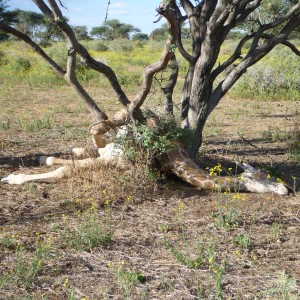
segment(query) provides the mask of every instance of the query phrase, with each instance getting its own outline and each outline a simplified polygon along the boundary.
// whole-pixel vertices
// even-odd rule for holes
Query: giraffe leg
[[[81,168],[88,167],[97,163],[99,161],[95,158],[77,159],[63,159],[55,157],[49,157],[41,156],[39,162],[45,164],[48,166],[58,165],[67,166],[72,166],[76,168]]]
[[[50,172],[35,174],[12,174],[8,176],[1,179],[1,182],[11,184],[16,184],[20,185],[25,183],[25,182],[42,180],[53,179],[58,179],[69,178],[72,173],[72,167],[81,168],[90,167],[98,163],[98,160],[93,158],[78,160],[66,160],[54,157],[46,157],[45,161],[47,165],[63,165],[55,170]]]
[[[99,156],[98,151],[98,147],[94,147],[94,146],[92,147],[83,147],[85,148],[73,147],[71,150],[72,154],[77,158],[82,157],[88,158],[89,157],[97,157]]]
[[[63,166],[53,171],[37,174],[12,174],[2,179],[1,182],[11,184],[18,184],[20,185],[26,182],[31,181],[51,179],[56,179],[69,178],[72,173],[72,168],[82,169],[102,165],[110,165],[116,167],[120,169],[125,169],[127,165],[123,157],[123,151],[117,148],[116,149],[114,144],[109,144],[104,148],[99,148],[99,153],[101,156],[97,158],[90,158],[78,160],[74,160],[62,159],[54,157],[43,157],[43,159],[47,165],[51,166],[54,165],[61,165]]]
[[[34,174],[12,174],[8,176],[1,179],[1,182],[11,184],[16,184],[21,185],[27,182],[32,181],[42,180],[53,179],[60,179],[67,178],[71,176],[71,168],[68,166],[63,166],[55,170],[46,173]]]

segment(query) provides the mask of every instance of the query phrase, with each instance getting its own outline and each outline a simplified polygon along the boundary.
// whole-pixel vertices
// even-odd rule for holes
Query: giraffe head
[[[241,163],[243,164],[239,164],[244,170],[244,174],[243,172],[241,179],[242,177],[243,184],[248,191],[253,192],[260,193],[273,192],[280,195],[288,195],[290,191],[288,187],[283,183],[278,181],[273,177],[269,174],[261,170],[257,170],[253,167],[245,163]]]

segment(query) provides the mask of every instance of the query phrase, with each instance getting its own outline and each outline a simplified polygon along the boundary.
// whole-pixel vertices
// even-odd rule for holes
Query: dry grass
[[[297,299],[299,295],[300,266],[299,247],[300,243],[299,194],[283,197],[272,195],[245,194],[240,196],[209,193],[197,190],[172,178],[164,185],[156,184],[136,167],[124,173],[112,169],[102,168],[76,172],[74,178],[60,182],[40,182],[17,186],[1,185],[0,194],[1,203],[0,212],[0,299]],[[68,147],[86,145],[91,143],[86,132],[91,119],[77,99],[67,88],[36,90],[25,86],[9,87],[2,86],[0,120],[1,129],[0,150],[1,177],[13,172],[45,172],[48,168],[36,164],[34,155],[56,153],[68,157]],[[206,133],[206,142],[199,157],[199,163],[204,166],[214,166],[220,161],[225,168],[231,167],[234,157],[243,158],[253,164],[266,166],[292,185],[299,184],[299,163],[288,155],[289,136],[293,134],[299,121],[299,102],[263,102],[239,101],[227,98],[216,110],[210,118]],[[69,236],[98,227],[113,232],[111,241],[106,245],[100,244],[83,250],[67,242]],[[90,88],[90,92],[111,112],[115,109],[116,103],[113,95]],[[234,211],[236,217],[227,225],[219,220],[228,221]],[[199,253],[203,253],[203,259],[196,262]],[[186,266],[186,260],[195,264]],[[246,237],[252,241],[247,245]],[[50,251],[44,250],[48,244]]]

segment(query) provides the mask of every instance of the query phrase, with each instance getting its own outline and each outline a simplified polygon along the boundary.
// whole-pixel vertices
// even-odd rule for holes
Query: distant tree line
[[[41,44],[45,44],[63,40],[64,36],[58,26],[46,18],[43,14],[31,11],[16,9],[10,12],[5,0],[0,0],[0,22],[13,26],[16,29],[28,35],[32,40]],[[74,26],[72,27],[77,39],[81,40],[98,39],[106,41],[111,41],[118,38],[133,40],[165,40],[168,36],[168,27],[166,23],[160,27],[153,30],[150,34],[142,33],[140,29],[130,24],[123,23],[116,19],[108,19],[100,26],[94,27],[88,32],[87,26]],[[247,30],[267,21],[273,17],[273,13],[280,11],[282,14],[286,12],[288,7],[283,0],[268,1],[261,5],[260,9],[254,14],[236,30],[230,33],[228,38],[233,39],[238,39],[243,35],[243,31]],[[185,27],[183,22],[181,30],[182,38],[190,38],[190,29]],[[9,38],[8,34],[0,31],[0,42]],[[294,37],[299,37],[299,30],[294,33]],[[289,0],[294,4],[299,0]]]
[[[19,9],[8,11],[8,7],[6,4],[6,0],[0,0],[0,21],[12,26],[16,29],[28,35],[33,41],[41,43],[47,43],[64,39],[63,35],[56,25],[49,21],[43,14],[32,11],[27,11]],[[87,26],[74,26],[72,27],[77,39],[81,40],[98,39],[109,41],[120,38],[134,40],[148,40],[149,36],[145,33],[142,33],[140,29],[130,24],[123,23],[116,19],[110,19],[103,22],[102,26],[94,27],[88,32]],[[5,33],[0,31],[0,42],[9,38],[9,36]]]

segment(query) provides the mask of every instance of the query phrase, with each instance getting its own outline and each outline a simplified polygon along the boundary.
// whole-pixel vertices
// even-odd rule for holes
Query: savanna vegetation
[[[139,149],[128,148],[128,159],[134,158],[132,168],[123,172],[107,167],[74,171],[74,177],[58,183],[48,182],[27,183],[23,186],[1,185],[0,194],[0,299],[243,299],[295,299],[299,297],[300,264],[299,255],[299,167],[300,163],[299,108],[300,91],[299,58],[292,50],[283,45],[275,48],[269,54],[247,70],[209,116],[203,131],[203,144],[196,158],[197,162],[213,176],[220,174],[234,174],[240,171],[235,162],[245,160],[263,169],[271,175],[288,183],[294,194],[287,197],[268,195],[242,194],[237,191],[212,192],[198,191],[173,177],[163,178],[146,163],[145,153]],[[35,161],[35,154],[70,156],[68,147],[91,144],[87,128],[94,120],[76,94],[26,43],[11,38],[0,43],[0,134],[0,177],[15,172],[34,172],[47,170]],[[117,79],[126,94],[132,97],[138,93],[143,85],[142,73],[144,68],[160,58],[164,42],[159,39],[131,39],[118,37],[111,39],[79,40],[96,60],[114,69]],[[105,76],[87,67],[81,60],[77,59],[76,74],[79,81],[109,116],[122,107]],[[169,80],[173,67],[169,66],[155,74],[150,93],[144,103],[145,109],[153,110],[162,116],[165,108],[164,86]],[[182,120],[181,103],[185,77],[191,65],[178,52],[177,57],[179,68],[177,84],[173,92],[173,114],[178,125]],[[42,44],[43,50],[63,68],[68,51],[63,40]],[[217,64],[221,65],[229,59],[240,40],[232,38],[223,42]],[[252,44],[244,43],[241,53],[248,53]],[[188,40],[182,42],[188,52],[193,51]],[[295,35],[293,43],[299,49],[300,42]]]

